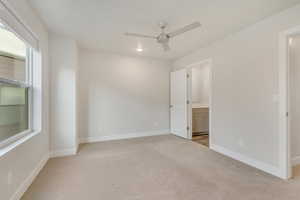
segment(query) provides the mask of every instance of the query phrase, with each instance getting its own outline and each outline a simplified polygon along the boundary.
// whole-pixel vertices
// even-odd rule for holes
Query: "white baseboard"
[[[43,168],[47,162],[49,158],[49,156],[47,153],[38,164],[36,167],[25,180],[21,185],[10,199],[11,200],[20,200],[21,198],[27,190],[31,184],[32,184],[34,180]]]
[[[96,136],[94,137],[80,138],[80,143],[89,143],[105,141],[115,140],[126,139],[143,137],[150,136],[165,135],[170,134],[170,130],[169,129],[166,129],[162,130],[150,131],[142,132],[130,133],[124,134],[112,135]]]
[[[65,149],[61,150],[51,151],[50,156],[51,158],[60,157],[67,156],[76,155],[77,151],[77,148],[71,148],[69,149]]]
[[[276,167],[272,165],[256,160],[248,157],[239,153],[235,152],[232,151],[220,146],[212,144],[210,147],[213,150],[219,153],[227,156],[244,163],[253,167],[261,170],[268,173],[278,177],[282,179],[279,167]]]
[[[298,156],[293,158],[292,159],[292,166],[300,165],[300,156]]]

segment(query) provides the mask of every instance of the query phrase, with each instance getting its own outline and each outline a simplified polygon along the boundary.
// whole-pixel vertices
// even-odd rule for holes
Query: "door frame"
[[[300,34],[300,26],[298,26],[284,31],[279,34],[279,73],[278,77],[279,85],[278,97],[279,103],[278,101],[279,121],[279,151],[278,153],[279,157],[279,161],[280,177],[284,179],[290,179],[292,176],[292,170],[291,145],[290,120],[289,116],[290,110],[290,80],[289,49],[289,39],[291,36]]]
[[[203,64],[208,64],[209,66],[209,104],[208,102],[209,110],[209,148],[211,147],[213,143],[212,140],[213,136],[212,138],[213,131],[212,133],[212,116],[213,110],[212,105],[213,93],[213,89],[212,85],[213,81],[213,62],[212,58],[207,58],[189,65],[185,68],[187,68],[188,76],[189,76],[188,81],[188,85],[187,83],[188,89],[187,88],[188,96],[187,94],[189,102],[188,106],[188,114],[187,118],[188,122],[188,126],[190,127],[188,131],[188,139],[192,140],[192,68],[196,67]]]

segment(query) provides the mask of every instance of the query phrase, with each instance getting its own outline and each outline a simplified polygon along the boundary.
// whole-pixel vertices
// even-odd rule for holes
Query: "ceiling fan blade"
[[[170,36],[168,37],[174,37],[178,35],[194,29],[199,27],[202,25],[198,22],[194,22],[194,23],[188,25],[182,28],[172,32],[166,35]]]
[[[171,48],[170,47],[168,43],[162,43],[162,44],[164,51],[170,51]]]
[[[147,38],[156,39],[156,37],[154,36],[145,35],[141,34],[133,33],[125,33],[126,36],[139,37],[143,38]]]

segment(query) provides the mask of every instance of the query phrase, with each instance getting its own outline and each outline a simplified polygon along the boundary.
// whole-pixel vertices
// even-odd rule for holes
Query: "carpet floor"
[[[173,136],[168,135],[126,140],[104,142],[80,145],[79,155],[66,157],[50,159],[44,168],[24,195],[22,200],[300,200],[300,166],[295,172],[295,179],[284,181],[212,151],[205,147],[196,143]]]

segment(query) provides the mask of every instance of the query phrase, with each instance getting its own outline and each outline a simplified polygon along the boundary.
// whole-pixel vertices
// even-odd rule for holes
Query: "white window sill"
[[[20,145],[31,139],[33,137],[37,135],[42,131],[38,130],[40,131],[32,131],[28,130],[28,131],[23,132],[17,135],[16,136],[12,141],[5,142],[1,144],[0,145],[0,157],[1,157],[8,153]]]

